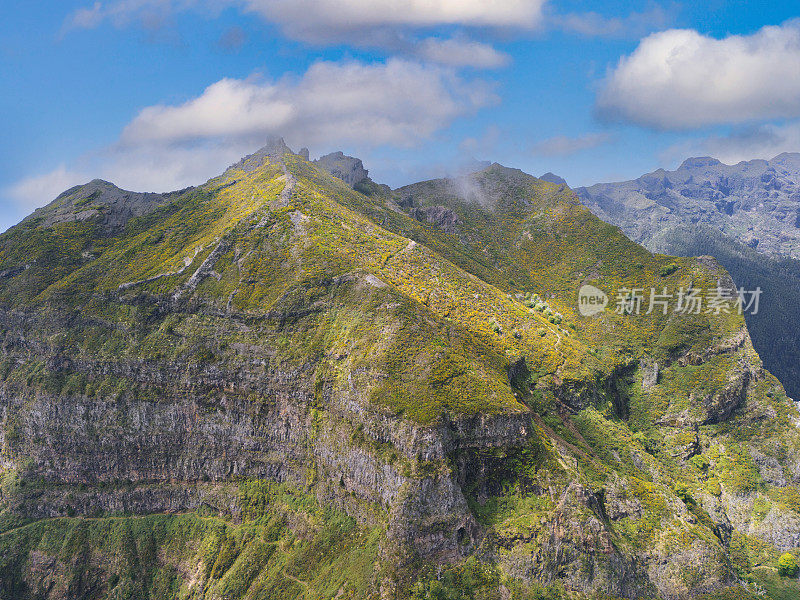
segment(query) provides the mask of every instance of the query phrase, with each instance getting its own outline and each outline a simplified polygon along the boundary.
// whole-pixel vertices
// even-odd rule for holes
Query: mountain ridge
[[[577,291],[587,281],[612,293],[624,285],[712,285],[728,276],[714,261],[653,255],[592,215],[569,189],[496,164],[461,178],[422,182],[394,190],[363,179],[354,187],[285,147],[270,144],[214,178],[107,232],[101,214],[46,226],[25,220],[0,237],[0,310],[4,321],[1,393],[4,459],[0,503],[0,591],[19,598],[137,594],[144,597],[398,597],[536,597],[586,598],[594,596],[688,598],[738,586],[763,553],[789,549],[800,524],[792,498],[798,480],[796,410],[754,351],[740,315],[578,314]]]

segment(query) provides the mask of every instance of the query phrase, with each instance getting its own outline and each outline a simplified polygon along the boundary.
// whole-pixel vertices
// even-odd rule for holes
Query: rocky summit
[[[709,313],[614,310],[616,289],[736,286],[713,258],[678,258],[650,253],[592,214],[563,183],[494,164],[463,177],[422,182],[395,190],[372,182],[360,161],[337,153],[312,162],[274,140],[204,185],[171,194],[135,194],[98,181],[70,190],[0,236],[2,479],[0,486],[0,597],[17,599],[184,598],[464,599],[759,598],[766,566],[800,545],[800,439],[797,409],[754,350],[745,321],[736,311]],[[587,317],[579,312],[579,290],[587,284],[610,293],[609,309]]]

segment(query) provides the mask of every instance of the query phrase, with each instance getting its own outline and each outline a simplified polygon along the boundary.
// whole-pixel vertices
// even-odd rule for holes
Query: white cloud
[[[416,45],[416,54],[420,59],[452,67],[496,68],[506,66],[510,61],[510,57],[506,54],[499,51],[488,44],[464,39],[452,38],[443,40],[436,38],[428,38]]]
[[[202,183],[257,148],[268,134],[282,135],[293,147],[308,146],[328,150],[344,146],[365,150],[378,147],[414,147],[449,125],[454,120],[498,100],[489,86],[479,80],[468,81],[445,68],[393,58],[385,63],[321,62],[312,65],[303,76],[272,81],[224,79],[211,85],[197,97],[177,106],[159,105],[145,108],[125,127],[117,143],[46,174],[25,179],[4,192],[25,211],[46,204],[67,188],[97,178],[106,179],[125,189],[140,191],[168,191]]]
[[[298,39],[317,42],[344,39],[343,35],[388,27],[421,28],[442,25],[459,25],[473,27],[532,28],[538,25],[542,17],[542,8],[546,0],[118,0],[107,3],[97,2],[91,7],[79,9],[68,20],[68,26],[79,28],[93,28],[107,20],[118,26],[134,20],[142,20],[149,15],[159,16],[194,8],[218,10],[227,6],[239,6],[281,26],[287,34]]]
[[[483,27],[532,28],[540,23],[544,0],[245,0],[249,9],[259,13],[269,20],[280,24],[289,36],[309,41],[327,40],[342,33],[385,27],[428,27],[440,25],[459,25]]]
[[[608,142],[611,138],[610,134],[604,133],[593,133],[575,137],[561,136],[557,136],[535,143],[531,148],[531,152],[536,155],[543,156],[566,156],[575,154],[584,150],[593,148]]]
[[[800,152],[800,121],[792,121],[784,124],[767,124],[738,128],[726,135],[715,135],[696,140],[691,140],[673,145],[663,152],[661,158],[664,163],[679,163],[689,156],[712,156],[727,164],[732,164],[757,158],[770,159],[784,152]]]
[[[91,6],[78,9],[71,14],[64,23],[63,29],[67,31],[73,29],[93,29],[107,22],[117,27],[123,27],[135,22],[140,24],[149,29],[159,28],[173,14],[192,9],[214,14],[227,5],[236,4],[239,0],[114,0],[110,2],[103,2],[99,0],[94,2]]]
[[[484,82],[478,81],[467,82],[446,69],[399,59],[392,59],[384,63],[368,64],[357,62],[317,62],[300,79],[284,78],[275,82],[262,83],[254,80],[224,79],[210,86],[198,97],[178,106],[159,105],[146,108],[124,129],[121,140],[123,144],[172,143],[214,138],[250,139],[273,133],[284,135],[290,141],[305,145],[352,142],[364,145],[411,145],[433,134],[456,118],[496,101],[496,97]]]
[[[288,37],[318,44],[341,43],[363,48],[378,48],[394,54],[452,67],[498,68],[509,64],[509,56],[486,43],[468,39],[462,30],[451,38],[421,37],[420,30],[436,26],[490,29],[530,29],[538,26],[542,18],[542,8],[546,0],[436,0],[432,1],[410,0],[113,0],[106,3],[98,1],[91,6],[74,11],[64,24],[64,30],[95,28],[107,22],[117,27],[123,27],[135,22],[151,29],[158,29],[172,14],[188,10],[199,10],[213,15],[230,5],[258,15],[268,22],[277,24]],[[237,38],[228,34],[222,41],[225,48],[242,44],[240,31]]]
[[[653,34],[642,40],[635,51],[622,59],[606,78],[597,102],[598,113],[608,119],[626,121],[658,129],[686,129],[718,124],[800,116],[800,21],[790,21],[781,26],[768,26],[749,36],[730,36],[720,40],[702,35],[692,30],[670,30]]]

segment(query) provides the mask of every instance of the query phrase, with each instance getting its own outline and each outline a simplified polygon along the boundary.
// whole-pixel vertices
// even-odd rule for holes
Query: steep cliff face
[[[598,184],[575,190],[583,203],[602,219],[621,227],[626,234],[652,251],[682,256],[711,255],[716,256],[742,289],[763,289],[763,302],[758,313],[746,315],[748,327],[756,349],[769,370],[780,379],[790,396],[800,398],[800,335],[795,325],[800,317],[800,264],[799,258],[800,222],[800,154],[786,153],[769,160],[744,161],[736,165],[726,165],[713,158],[689,158],[675,171],[658,170],[631,181]]]
[[[15,598],[439,597],[523,598],[550,595],[686,598],[736,585],[756,562],[755,551],[782,552],[798,538],[795,498],[800,469],[791,458],[799,447],[795,409],[776,380],[762,369],[739,314],[615,314],[580,317],[576,291],[588,281],[602,288],[704,285],[727,277],[714,261],[655,257],[591,215],[567,189],[497,165],[462,179],[426,182],[392,192],[368,181],[358,190],[275,141],[202,186],[175,195],[109,230],[103,212],[74,220],[27,220],[0,237],[2,352],[0,395],[3,469],[0,526],[0,592]],[[60,199],[41,214],[65,210]]]

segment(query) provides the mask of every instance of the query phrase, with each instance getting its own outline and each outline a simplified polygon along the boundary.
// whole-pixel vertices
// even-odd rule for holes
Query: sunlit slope
[[[28,590],[38,573],[34,556],[56,556],[71,578],[98,573],[97,590],[137,589],[145,597],[247,597],[337,597],[325,574],[337,571],[343,597],[450,595],[525,598],[561,581],[580,599],[601,592],[615,596],[685,598],[733,586],[788,549],[800,527],[797,411],[775,379],[762,369],[739,312],[662,313],[616,314],[617,290],[731,286],[728,275],[713,260],[654,256],[582,208],[568,189],[498,165],[459,179],[424,182],[394,191],[364,179],[353,188],[279,144],[257,152],[202,186],[169,195],[139,196],[97,183],[74,189],[0,237],[0,314],[3,320],[2,398],[4,403],[0,536],[7,552],[0,568],[19,590]],[[182,510],[176,499],[200,497],[184,517],[150,519],[160,529],[150,542],[133,515],[117,521],[114,512],[148,514]],[[588,283],[610,295],[608,310],[589,318],[577,313],[578,289]],[[103,557],[124,549],[142,568],[119,570]],[[62,548],[54,540],[73,531],[83,537]],[[328,504],[347,511],[358,523],[326,508]],[[265,479],[282,482],[282,488],[260,487]],[[79,526],[88,514],[99,518],[88,527]],[[339,559],[324,548],[343,548]]]

